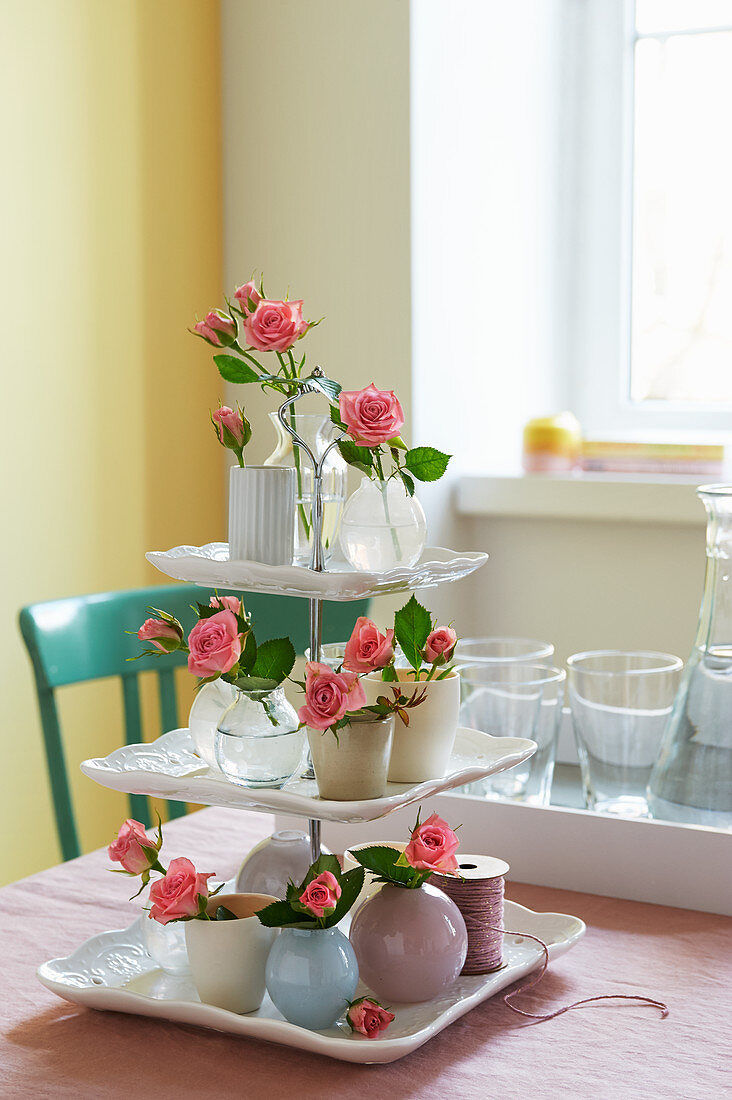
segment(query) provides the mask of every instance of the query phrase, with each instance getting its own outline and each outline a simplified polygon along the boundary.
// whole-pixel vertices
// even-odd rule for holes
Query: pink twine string
[[[663,1019],[669,1014],[668,1006],[663,1002],[646,996],[633,994],[605,994],[583,999],[544,1014],[526,1011],[511,1003],[513,999],[538,985],[546,972],[549,962],[548,945],[537,936],[523,932],[513,932],[503,928],[504,879],[502,875],[487,879],[460,879],[434,875],[431,881],[447,894],[458,906],[465,921],[468,934],[468,949],[462,974],[487,974],[502,967],[502,935],[520,936],[538,943],[542,947],[543,959],[537,973],[530,976],[529,980],[503,996],[504,1004],[515,1013],[538,1022],[545,1021],[587,1004],[608,1000],[626,1000],[640,1002],[659,1009]]]

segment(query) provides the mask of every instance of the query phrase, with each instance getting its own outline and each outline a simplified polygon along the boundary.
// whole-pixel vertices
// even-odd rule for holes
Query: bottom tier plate
[[[200,1002],[190,977],[169,975],[157,968],[143,946],[142,921],[150,918],[141,917],[125,930],[110,931],[92,937],[67,958],[54,959],[40,966],[36,974],[43,985],[66,1000],[93,1008],[156,1017],[290,1046],[355,1063],[388,1063],[411,1053],[468,1011],[536,968],[543,960],[540,945],[519,935],[505,934],[503,947],[504,967],[493,974],[461,977],[437,999],[419,1004],[389,1005],[397,1017],[383,1036],[373,1040],[351,1033],[345,1021],[325,1031],[312,1031],[286,1022],[266,995],[263,1005],[255,1014],[239,1015]],[[567,951],[584,935],[585,925],[579,918],[564,914],[534,912],[518,904],[505,901],[504,926],[538,936],[547,943],[552,961]],[[358,997],[369,992],[359,985]],[[342,926],[347,930],[347,917]]]

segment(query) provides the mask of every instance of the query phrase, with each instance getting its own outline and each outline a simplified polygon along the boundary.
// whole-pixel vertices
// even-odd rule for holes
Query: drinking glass
[[[342,665],[345,658],[346,641],[342,642],[326,643],[321,644],[321,662],[334,670],[338,669]],[[307,647],[304,654],[306,661],[310,661],[310,647]]]
[[[533,639],[516,637],[484,637],[460,639],[457,644],[455,654],[456,661],[464,663],[497,662],[509,662],[540,663],[550,660],[554,653],[554,644]]]
[[[536,753],[525,762],[507,771],[469,785],[466,789],[469,793],[491,798],[501,798],[544,806],[549,802],[562,709],[566,673],[561,669],[545,664],[527,663],[504,658],[492,663],[486,661],[460,666],[461,688],[461,724],[498,737],[519,737],[534,740],[538,746]]]
[[[658,755],[684,664],[679,657],[664,653],[648,652],[595,651],[576,654],[568,659],[570,705],[587,806],[601,812],[636,817],[649,817],[646,790],[652,768]]]

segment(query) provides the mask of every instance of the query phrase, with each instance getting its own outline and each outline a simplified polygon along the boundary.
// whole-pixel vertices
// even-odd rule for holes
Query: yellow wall
[[[218,0],[126,0],[119,4],[87,0],[4,0],[0,76],[5,167],[0,179],[0,238],[2,242],[3,388],[0,467],[4,471],[0,657],[3,708],[0,784],[0,881],[8,881],[58,860],[32,679],[15,618],[25,603],[72,594],[156,583],[161,578],[144,562],[144,550],[223,537],[222,455],[211,435],[207,412],[218,396],[218,382],[206,347],[185,332],[194,315],[219,300],[222,288]],[[75,775],[80,758],[109,752],[121,739],[116,684],[66,690],[61,709],[85,848],[103,843],[124,815],[125,801]]]

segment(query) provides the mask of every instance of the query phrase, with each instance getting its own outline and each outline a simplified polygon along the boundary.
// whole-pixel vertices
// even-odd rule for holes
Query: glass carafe
[[[653,816],[660,819],[706,825],[718,828],[732,828],[732,485],[701,486],[698,494],[707,511],[707,561],[704,591],[694,648],[686,667],[664,738],[663,746],[650,778],[648,789],[648,804]]]
[[[263,465],[295,467],[297,472],[296,525],[294,564],[308,567],[311,561],[313,470],[308,457],[301,448],[293,448],[293,439],[282,426],[275,412],[269,414],[278,437],[277,446]],[[322,539],[325,561],[329,560],[337,543],[340,523],[347,492],[347,466],[338,449],[333,447],[326,460],[322,478],[323,512],[323,526]],[[336,436],[337,430],[328,415],[296,412],[293,407],[289,414],[290,423],[319,459]]]

